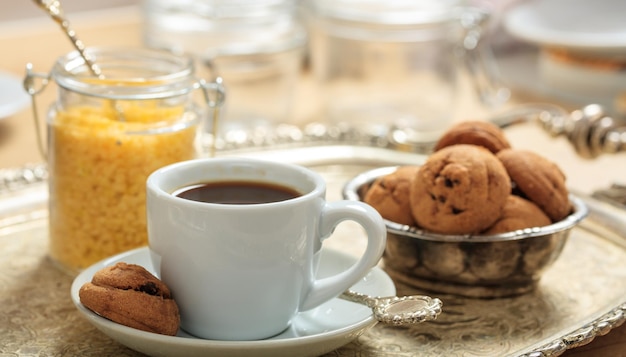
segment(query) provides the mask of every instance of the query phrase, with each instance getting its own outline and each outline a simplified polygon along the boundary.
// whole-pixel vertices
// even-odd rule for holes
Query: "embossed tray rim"
[[[43,164],[37,164],[18,168],[0,169],[0,232],[4,236],[10,235],[12,230],[28,229],[30,223],[47,218],[47,178],[45,174],[41,175]],[[318,167],[338,165],[355,165],[384,166],[422,163],[425,157],[419,154],[402,152],[383,148],[374,148],[345,145],[324,146],[243,152],[233,154],[221,153],[217,156],[242,156],[291,162],[314,168]],[[588,321],[581,325],[571,326],[570,330],[560,332],[558,336],[550,340],[532,341],[528,344],[527,350],[520,356],[557,356],[568,350],[587,344],[595,338],[606,334],[626,321],[626,296],[623,301],[606,307],[606,312],[597,316],[589,316]],[[612,205],[602,202],[580,192],[573,192],[582,198],[590,209],[590,216],[581,224],[582,228],[588,230],[626,250],[626,213]],[[41,177],[32,177],[32,170],[38,171]]]

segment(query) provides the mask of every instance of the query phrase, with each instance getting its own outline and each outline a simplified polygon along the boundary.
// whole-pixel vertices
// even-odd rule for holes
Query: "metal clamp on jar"
[[[197,137],[203,116],[203,107],[195,105],[192,94],[196,89],[200,89],[207,107],[213,110],[213,131],[216,126],[217,111],[224,99],[224,91],[221,80],[208,83],[194,76],[193,62],[190,58],[156,50],[142,49],[115,49],[93,48],[82,53],[74,51],[58,59],[50,73],[44,74],[33,72],[32,65],[28,65],[25,86],[32,98],[34,117],[38,128],[36,97],[52,79],[58,86],[58,99],[50,108],[47,118],[48,141],[46,154],[42,138],[39,134],[40,149],[47,158],[49,177],[50,256],[63,268],[74,273],[106,257],[147,244],[145,209],[145,182],[149,174],[158,168],[174,162],[191,159],[197,156]],[[94,76],[93,68],[86,58],[91,59],[106,76]]]

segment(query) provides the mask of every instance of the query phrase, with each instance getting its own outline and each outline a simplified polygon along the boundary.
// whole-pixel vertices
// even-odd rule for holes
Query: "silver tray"
[[[590,216],[578,227],[574,229],[560,258],[545,274],[536,291],[519,297],[484,300],[432,294],[397,283],[398,294],[425,294],[441,298],[444,303],[443,311],[436,321],[405,328],[377,324],[354,341],[327,356],[387,356],[558,356],[565,350],[581,346],[626,321],[626,215],[623,210],[588,197],[584,197],[591,210]],[[73,306],[68,294],[72,278],[57,270],[47,257],[47,198],[45,166],[34,166],[12,170],[0,170],[0,306],[0,354],[35,355],[95,355],[135,356],[139,354],[111,340],[82,319]],[[341,199],[341,189],[347,180],[367,169],[398,164],[420,164],[424,156],[380,148],[345,146],[322,146],[238,154],[299,163],[313,168],[324,176],[328,183],[328,197],[332,200]],[[356,227],[346,222],[337,227],[337,236],[324,244],[356,255],[365,246]]]

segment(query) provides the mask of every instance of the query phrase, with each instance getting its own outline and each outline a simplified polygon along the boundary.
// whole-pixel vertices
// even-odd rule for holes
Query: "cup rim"
[[[546,226],[523,229],[499,234],[487,235],[467,234],[461,235],[433,233],[420,228],[409,226],[384,219],[385,224],[388,232],[394,234],[417,239],[440,242],[494,242],[518,240],[528,238],[548,235],[571,229],[589,214],[589,209],[582,199],[569,193],[569,200],[573,208],[572,212],[568,216],[561,220]],[[347,182],[344,186],[342,192],[344,199],[362,201],[359,196],[358,192],[361,187],[366,184],[371,184],[377,178],[395,171],[400,166],[389,166],[375,169],[364,172],[356,176]]]
[[[199,158],[178,162],[161,167],[150,174],[146,182],[146,189],[165,199],[178,203],[199,207],[241,210],[242,208],[255,209],[259,208],[261,209],[270,206],[280,206],[293,204],[316,197],[324,197],[326,190],[326,184],[321,175],[314,171],[298,165],[268,160],[251,158]],[[253,165],[257,167],[262,166],[270,171],[277,168],[284,170],[290,170],[309,179],[313,189],[303,192],[292,184],[274,180],[250,179],[250,181],[264,182],[282,185],[296,190],[302,194],[300,196],[286,200],[266,203],[242,204],[229,204],[194,201],[179,197],[172,193],[183,187],[188,186],[202,182],[215,182],[233,180],[228,178],[218,179],[213,180],[209,179],[202,181],[191,181],[187,179],[184,184],[178,185],[171,190],[164,189],[157,181],[164,175],[179,176],[184,181],[182,174],[186,170],[190,170],[198,165],[205,166],[209,165],[213,166],[222,164],[223,165]]]

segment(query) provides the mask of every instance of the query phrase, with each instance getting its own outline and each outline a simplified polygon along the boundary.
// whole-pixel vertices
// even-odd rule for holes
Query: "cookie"
[[[483,234],[488,235],[498,234],[527,228],[538,227],[542,227],[551,224],[550,218],[535,204],[521,197],[514,195],[510,195],[507,200],[500,217],[491,227],[486,230]]]
[[[432,232],[446,234],[478,234],[494,224],[500,215],[507,199],[511,192],[511,184],[510,179],[502,163],[488,150],[480,146],[461,144],[446,147],[432,154],[420,168],[412,184],[410,192],[410,201],[412,213],[417,225]]]
[[[407,225],[414,225],[414,220],[411,211],[409,199],[409,193],[411,182],[418,172],[419,167],[415,166],[401,166],[395,171],[377,179],[367,191],[363,200],[378,211],[382,217],[390,221]]]
[[[462,144],[476,145],[484,147],[493,153],[497,153],[501,150],[511,147],[510,143],[500,128],[492,123],[484,121],[464,121],[453,126],[443,134],[435,145],[434,150],[437,151],[445,147],[453,145]]]
[[[180,324],[180,316],[177,304],[172,298],[169,288],[162,282],[142,267],[137,265],[120,262],[113,266],[103,268],[94,274],[92,281],[83,285],[79,291],[80,300],[83,305],[97,314],[120,324],[145,331],[167,335],[176,335]]]
[[[565,184],[566,178],[564,174],[556,164],[542,156],[534,152],[525,150],[506,149],[498,152],[497,156],[504,166],[515,185],[516,190],[520,192],[523,196],[535,204],[544,211],[553,222],[559,221],[565,218],[571,211],[571,207],[568,196],[568,191]]]

